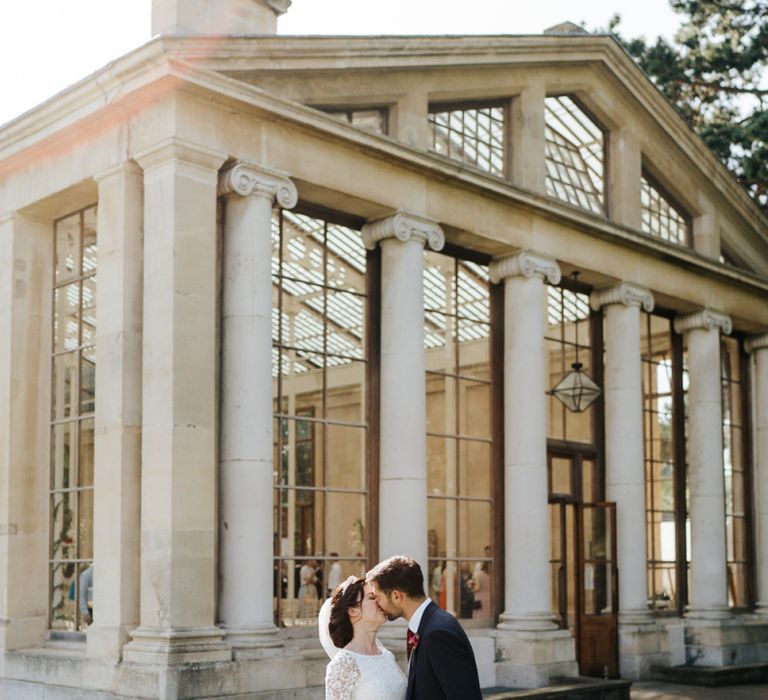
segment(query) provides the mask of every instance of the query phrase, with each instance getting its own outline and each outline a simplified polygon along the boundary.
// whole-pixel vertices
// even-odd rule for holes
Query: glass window
[[[644,443],[648,580],[649,608],[656,610],[679,611],[686,602],[680,591],[681,568],[686,566],[686,548],[682,552],[678,529],[687,512],[687,502],[679,503],[680,482],[685,479],[685,465],[680,463],[683,455],[678,448],[680,419],[679,412],[687,394],[687,369],[684,352],[680,358],[673,348],[672,322],[669,318],[643,313],[641,329]],[[675,393],[683,391],[679,402]]]
[[[428,118],[432,136],[432,148],[435,152],[465,163],[495,175],[504,176],[506,161],[505,155],[507,110],[504,105],[498,103],[479,105],[431,105]]]
[[[749,562],[747,538],[747,508],[748,500],[746,462],[745,457],[747,436],[745,431],[743,358],[741,346],[738,339],[730,337],[721,337],[721,363],[723,422],[723,457],[725,501],[727,570],[728,596],[730,606],[736,608],[748,607],[748,574]]]
[[[554,388],[571,369],[573,364],[578,361],[582,366],[582,371],[593,378],[591,332],[589,298],[587,294],[560,287],[547,286],[548,298],[546,312],[545,342],[548,389]],[[580,413],[570,412],[555,396],[548,394],[548,438],[593,444],[594,440],[593,431],[593,417],[594,407]]]
[[[314,625],[320,605],[331,589],[353,574],[362,575],[367,569],[367,383],[368,349],[366,335],[367,303],[366,277],[367,259],[359,232],[327,220],[283,210],[274,215],[272,233],[273,311],[272,319],[273,355],[275,526],[275,615],[278,626]]]
[[[642,217],[641,230],[645,233],[679,245],[690,245],[690,219],[687,214],[667,196],[648,173],[644,171],[641,178],[641,197]]]
[[[605,137],[602,130],[570,96],[552,96],[545,99],[545,185],[547,194],[598,214],[603,214],[605,209],[604,188]]]
[[[494,616],[493,565],[493,510],[492,487],[493,444],[491,415],[492,405],[490,366],[490,344],[491,336],[489,278],[487,266],[430,252],[425,255],[424,277],[428,493],[429,593],[436,603],[463,619],[492,620]]]
[[[54,259],[51,425],[50,486],[50,544],[49,567],[50,595],[50,625],[51,629],[74,631],[84,628],[92,614],[93,500],[94,448],[96,305],[96,205],[57,220],[54,226]]]

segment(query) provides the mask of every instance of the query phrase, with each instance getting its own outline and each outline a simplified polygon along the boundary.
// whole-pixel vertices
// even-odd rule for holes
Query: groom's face
[[[378,605],[386,615],[387,619],[391,621],[403,616],[403,609],[398,603],[399,596],[398,596],[396,590],[388,594],[378,587],[375,581],[372,583]]]

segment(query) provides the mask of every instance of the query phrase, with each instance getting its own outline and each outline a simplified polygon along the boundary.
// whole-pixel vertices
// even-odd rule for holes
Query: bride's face
[[[380,607],[377,601],[375,591],[370,583],[366,583],[363,592],[363,598],[361,604],[361,621],[365,622],[373,626],[379,626],[387,620],[384,612]]]

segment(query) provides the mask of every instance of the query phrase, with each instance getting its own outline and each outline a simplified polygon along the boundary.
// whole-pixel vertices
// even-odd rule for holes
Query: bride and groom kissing
[[[480,700],[481,694],[475,658],[466,633],[454,617],[425,596],[423,574],[417,561],[404,556],[395,556],[379,563],[364,578],[350,577],[337,588],[321,608],[319,622],[319,639],[331,659],[326,669],[325,686],[326,700],[435,700],[454,698],[465,700]],[[387,619],[394,620],[401,617],[408,621],[407,643],[408,675],[403,674],[394,657],[377,639],[377,632]]]

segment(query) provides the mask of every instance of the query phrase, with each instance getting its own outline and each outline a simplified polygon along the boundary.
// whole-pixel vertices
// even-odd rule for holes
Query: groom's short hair
[[[423,575],[420,565],[413,559],[399,554],[381,562],[368,572],[366,578],[370,581],[374,582],[379,589],[388,594],[394,590],[398,590],[410,598],[424,598],[424,590]]]

